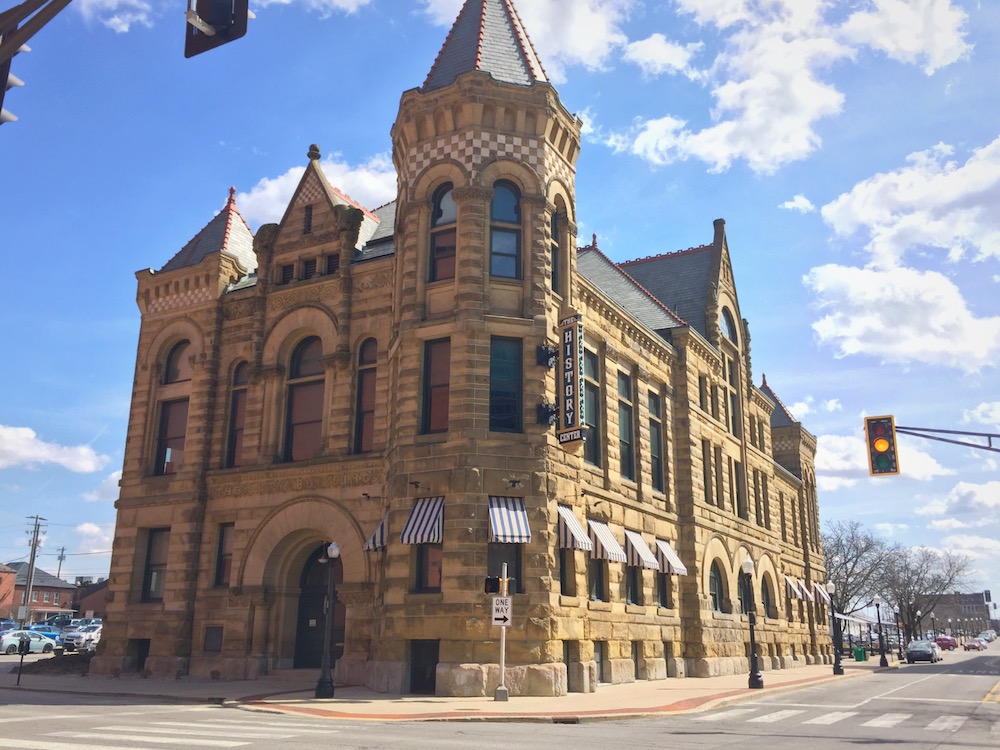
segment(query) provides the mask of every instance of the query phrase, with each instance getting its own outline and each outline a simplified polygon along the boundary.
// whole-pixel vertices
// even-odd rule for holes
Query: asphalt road
[[[91,695],[16,693],[16,703],[0,705],[0,749],[41,750],[149,750],[153,748],[246,748],[250,750],[310,747],[367,750],[525,750],[559,748],[713,750],[737,746],[754,749],[766,742],[767,750],[827,750],[847,745],[898,744],[914,750],[951,750],[1000,747],[1000,655],[949,653],[945,662],[934,665],[915,665],[795,691],[769,695],[766,688],[747,702],[703,712],[660,717],[575,724],[474,722],[406,722],[340,721],[242,711],[217,706],[167,705]],[[12,700],[11,691],[0,691],[0,702]]]

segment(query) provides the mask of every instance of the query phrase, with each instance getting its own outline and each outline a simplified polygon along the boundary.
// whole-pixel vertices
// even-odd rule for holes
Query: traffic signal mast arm
[[[896,425],[895,429],[898,434],[903,434],[984,450],[1000,453],[1000,448],[993,445],[994,438],[1000,440],[1000,434],[926,428],[903,426]],[[935,436],[937,434],[942,434],[986,438],[987,445]]]
[[[72,0],[25,0],[27,1],[0,14],[0,33],[9,28],[15,29],[10,33],[4,35],[0,47],[0,65],[8,63],[24,44],[36,34],[40,29],[69,4]],[[22,26],[18,27],[21,22],[33,14],[36,14]]]

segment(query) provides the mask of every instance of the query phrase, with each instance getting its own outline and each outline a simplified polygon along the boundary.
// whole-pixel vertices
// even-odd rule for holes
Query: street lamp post
[[[901,663],[904,657],[903,652],[903,632],[902,623],[899,611],[894,612],[895,622],[897,629],[897,658]]]
[[[321,674],[317,682],[315,693],[315,698],[333,698],[335,691],[331,670],[331,648],[333,617],[334,579],[334,562],[340,555],[340,549],[336,542],[330,541],[326,548],[324,555],[319,558],[319,562],[327,564],[327,592],[324,604],[325,618],[323,652],[321,666]]]
[[[836,585],[830,580],[825,586],[830,597],[831,607],[832,631],[834,642],[834,652],[833,675],[844,675],[844,670],[842,663],[842,637],[839,620],[837,616],[836,606],[834,600],[834,595],[836,591]]]
[[[921,620],[922,614],[920,610],[916,610],[916,625],[915,634],[917,640],[922,640],[922,625]]]
[[[757,648],[755,636],[755,627],[756,621],[755,612],[756,608],[752,585],[752,578],[754,570],[754,561],[748,556],[742,563],[742,570],[747,579],[748,614],[750,639],[750,671],[748,683],[748,687],[752,689],[760,689],[764,687],[763,680],[759,667]]]
[[[937,638],[938,634],[936,628],[935,620],[935,616],[932,611],[931,616],[931,621],[933,637]]]
[[[885,644],[884,640],[880,613],[881,597],[877,594],[874,599],[877,614],[878,634],[880,657],[880,667],[888,667],[888,660],[886,655]]]

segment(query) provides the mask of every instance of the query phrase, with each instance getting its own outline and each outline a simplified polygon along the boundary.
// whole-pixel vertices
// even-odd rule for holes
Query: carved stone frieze
[[[335,298],[338,290],[335,285],[315,284],[306,287],[284,291],[273,291],[269,301],[272,310],[281,311],[303,303],[312,302],[321,302]]]
[[[209,484],[215,497],[236,498],[250,496],[265,496],[271,494],[324,490],[343,487],[364,486],[382,482],[385,470],[380,466],[371,466],[353,470],[328,470],[321,473],[307,474],[302,473],[301,469],[284,471],[274,470],[267,478],[249,478],[235,479],[228,477],[210,478]]]
[[[392,282],[392,274],[389,271],[352,278],[352,292],[363,292],[381,289],[391,286]]]

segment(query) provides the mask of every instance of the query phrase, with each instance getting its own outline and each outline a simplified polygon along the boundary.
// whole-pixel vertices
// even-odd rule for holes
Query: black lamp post
[[[915,630],[916,640],[923,640],[922,633],[922,624],[921,620],[922,614],[920,610],[916,610],[916,626]]]
[[[897,657],[900,662],[904,659],[903,650],[903,630],[899,612],[897,610],[894,614],[897,631],[897,636],[898,640],[897,647]]]
[[[932,629],[933,637],[936,639],[938,635],[936,628],[935,620],[935,616],[932,612],[930,616],[931,618]]]
[[[886,654],[885,645],[880,614],[881,597],[877,595],[874,598],[877,614],[878,634],[880,658],[880,667],[888,667],[888,660]]]
[[[340,549],[336,542],[330,542],[325,549],[325,554],[320,557],[318,561],[327,564],[327,592],[324,604],[325,618],[323,652],[321,666],[321,673],[315,689],[315,698],[333,698],[335,691],[331,670],[331,648],[333,617],[334,579],[334,561],[340,556]]]
[[[826,588],[830,598],[830,602],[832,625],[832,632],[834,643],[834,652],[833,675],[844,675],[844,670],[842,663],[842,634],[834,600],[834,596],[837,586],[831,581],[826,583]]]
[[[747,604],[747,608],[749,623],[750,645],[750,671],[748,683],[748,687],[752,689],[762,689],[764,685],[760,670],[755,635],[756,618],[755,614],[756,608],[752,585],[752,578],[754,570],[754,561],[748,556],[743,562],[741,567],[746,579],[746,596],[749,600]]]

